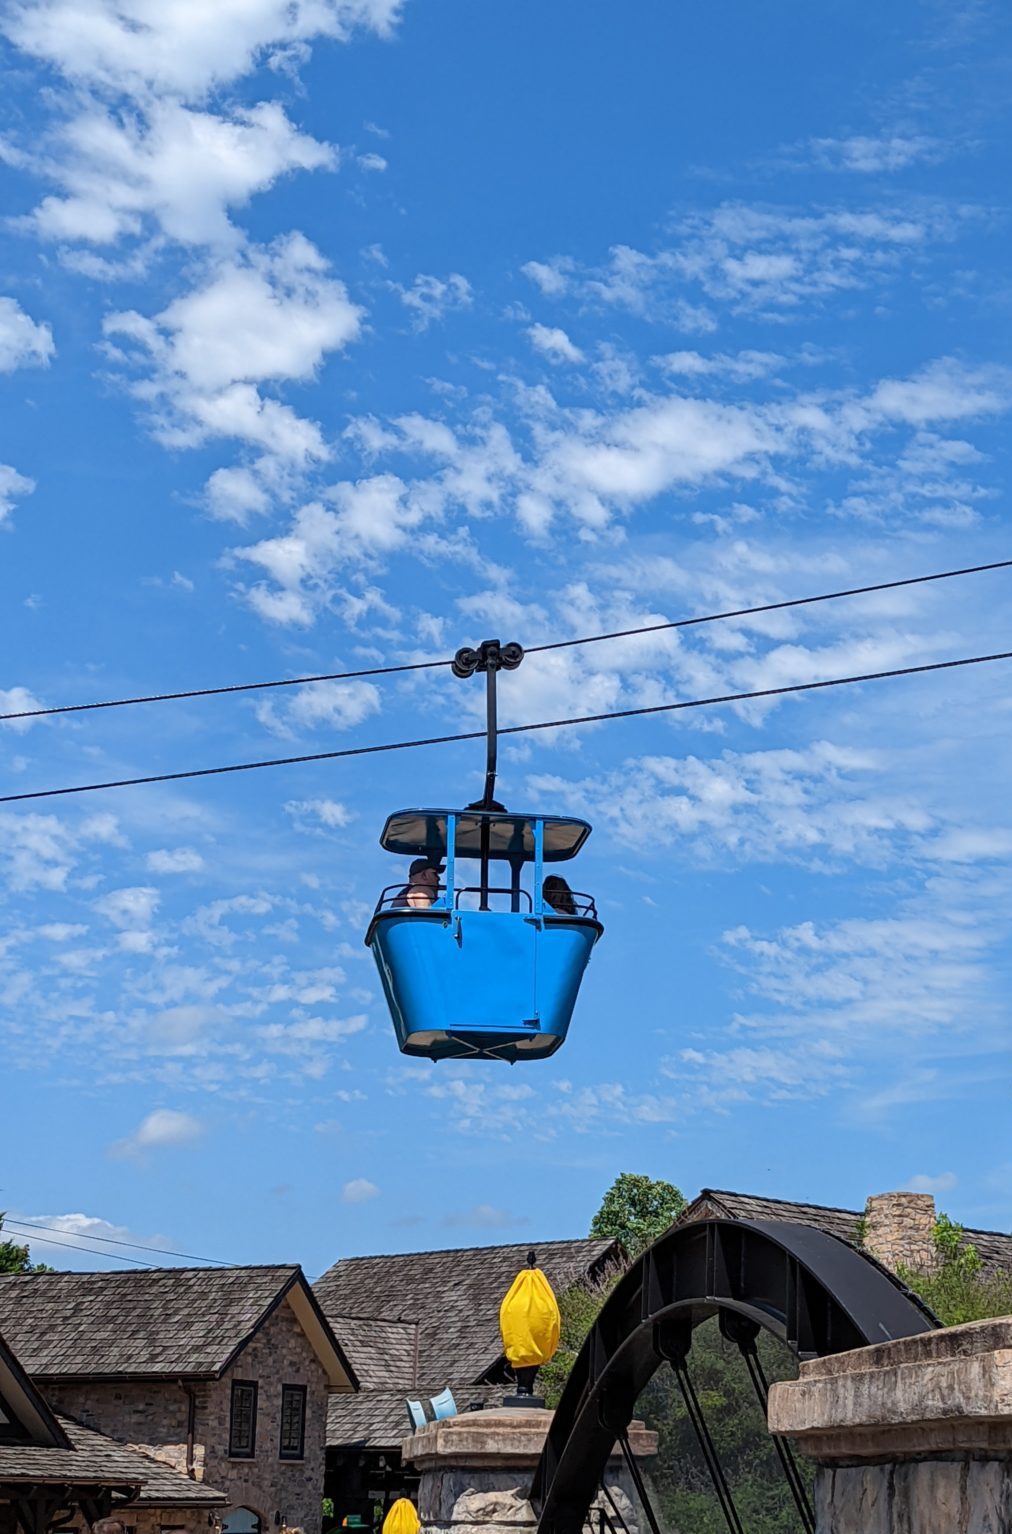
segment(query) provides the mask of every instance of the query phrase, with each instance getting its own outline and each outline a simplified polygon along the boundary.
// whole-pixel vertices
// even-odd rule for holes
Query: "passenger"
[[[573,894],[566,880],[560,876],[554,875],[549,875],[544,880],[542,888],[543,898],[558,915],[575,916],[577,912]]]
[[[426,909],[431,907],[437,898],[440,877],[443,872],[443,864],[429,858],[423,857],[414,860],[409,866],[409,882],[394,898],[391,904],[392,908]]]

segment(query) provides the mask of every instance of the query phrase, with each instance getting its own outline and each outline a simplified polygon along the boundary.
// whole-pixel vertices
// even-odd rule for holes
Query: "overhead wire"
[[[497,731],[502,736],[743,702],[881,680],[932,673],[1012,659],[1012,651],[994,653],[781,686],[504,727]],[[185,770],[73,786],[0,795],[0,804],[22,802],[148,784],[180,781],[276,767],[299,765],[467,741],[486,737],[485,730],[472,731],[272,759]]]
[[[47,1237],[44,1244],[63,1247],[80,1252],[86,1252],[93,1256],[100,1255],[106,1255],[120,1261],[132,1264],[141,1268],[149,1268],[153,1265],[142,1260],[114,1252],[103,1254],[96,1253],[93,1248],[83,1247],[79,1243]]]
[[[61,1236],[72,1236],[79,1240],[84,1240],[141,1251],[170,1256],[203,1263],[213,1266],[235,1267],[237,1264],[158,1247],[149,1244],[124,1241],[120,1239],[100,1236],[85,1232],[69,1232],[60,1227],[55,1227],[39,1222],[14,1219],[5,1214],[2,1221],[3,1227],[21,1234],[37,1231],[51,1232]]]
[[[537,653],[669,630],[674,630],[750,616],[756,616],[846,598],[872,594],[1003,569],[1012,568],[1012,558],[983,564],[848,588],[814,595],[712,613],[525,647],[526,654]],[[0,712],[0,722],[4,722],[162,702],[192,699],[405,673],[450,666],[452,659],[433,659],[331,673],[323,673],[158,693],[109,700]]]

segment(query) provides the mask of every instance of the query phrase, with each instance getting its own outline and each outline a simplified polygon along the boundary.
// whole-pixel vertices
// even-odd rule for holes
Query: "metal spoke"
[[[635,1488],[651,1529],[651,1534],[662,1534],[645,1486],[643,1479],[630,1446],[627,1431],[623,1431],[620,1435],[618,1441]]]
[[[709,1471],[730,1534],[744,1534],[743,1528],[692,1382],[684,1357],[671,1360],[671,1366],[679,1385],[687,1411]]]

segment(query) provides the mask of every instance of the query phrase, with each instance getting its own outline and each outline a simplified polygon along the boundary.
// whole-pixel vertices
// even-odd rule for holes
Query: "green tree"
[[[1012,1314],[1012,1273],[1006,1270],[985,1271],[982,1259],[974,1246],[966,1240],[963,1227],[941,1213],[934,1228],[934,1240],[937,1256],[936,1264],[929,1270],[899,1269],[898,1276],[923,1299],[945,1325],[955,1325]]]
[[[41,1263],[32,1263],[28,1244],[22,1245],[8,1239],[2,1239],[3,1223],[7,1212],[0,1212],[0,1274],[11,1274],[33,1272],[52,1272],[51,1268]]]
[[[636,1257],[663,1233],[686,1206],[687,1201],[679,1189],[670,1183],[638,1174],[621,1173],[607,1191],[590,1227],[590,1236],[618,1239],[632,1259]]]

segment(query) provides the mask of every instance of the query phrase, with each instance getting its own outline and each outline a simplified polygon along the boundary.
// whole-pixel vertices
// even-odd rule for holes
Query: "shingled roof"
[[[141,1449],[115,1441],[65,1415],[54,1413],[4,1338],[0,1336],[0,1498],[37,1494],[40,1487],[53,1484],[76,1490],[79,1495],[112,1494],[134,1506],[208,1508],[227,1505],[228,1496],[203,1483],[195,1482]]]
[[[502,1392],[483,1389],[483,1382],[497,1371],[503,1357],[498,1325],[499,1304],[518,1270],[525,1266],[531,1243],[340,1260],[315,1283],[315,1295],[358,1375],[364,1394],[329,1405],[328,1444],[394,1448],[408,1430],[403,1400],[407,1394],[431,1395],[449,1385],[461,1406]],[[606,1238],[535,1243],[537,1261],[558,1294],[582,1278],[598,1276],[623,1259],[619,1244]]]
[[[328,1372],[332,1389],[355,1389],[355,1375],[331,1331],[298,1265],[190,1269],[180,1268],[115,1272],[28,1273],[0,1277],[0,1328],[28,1374],[42,1380],[75,1377],[220,1377],[277,1306],[288,1300]]]
[[[446,1380],[415,1392],[402,1388],[398,1390],[369,1390],[357,1395],[330,1395],[328,1402],[327,1447],[364,1448],[390,1452],[412,1431],[406,1409],[406,1397],[411,1394],[423,1399],[446,1387]],[[451,1382],[458,1408],[465,1410],[474,1402],[484,1405],[502,1405],[503,1385],[462,1386]]]
[[[723,1190],[704,1188],[677,1219],[676,1225],[713,1217],[746,1220],[782,1220],[814,1226],[853,1244],[858,1244],[863,1216],[861,1212],[834,1207],[787,1201]],[[974,1246],[986,1270],[1003,1269],[1012,1271],[1012,1235],[966,1227],[964,1233],[966,1241]]]
[[[110,1487],[128,1495],[131,1508],[151,1507],[210,1508],[228,1505],[227,1494],[186,1476],[138,1448],[115,1441],[59,1413],[57,1419],[70,1442],[70,1448],[20,1444],[0,1447],[0,1483],[7,1484],[50,1482]]]

